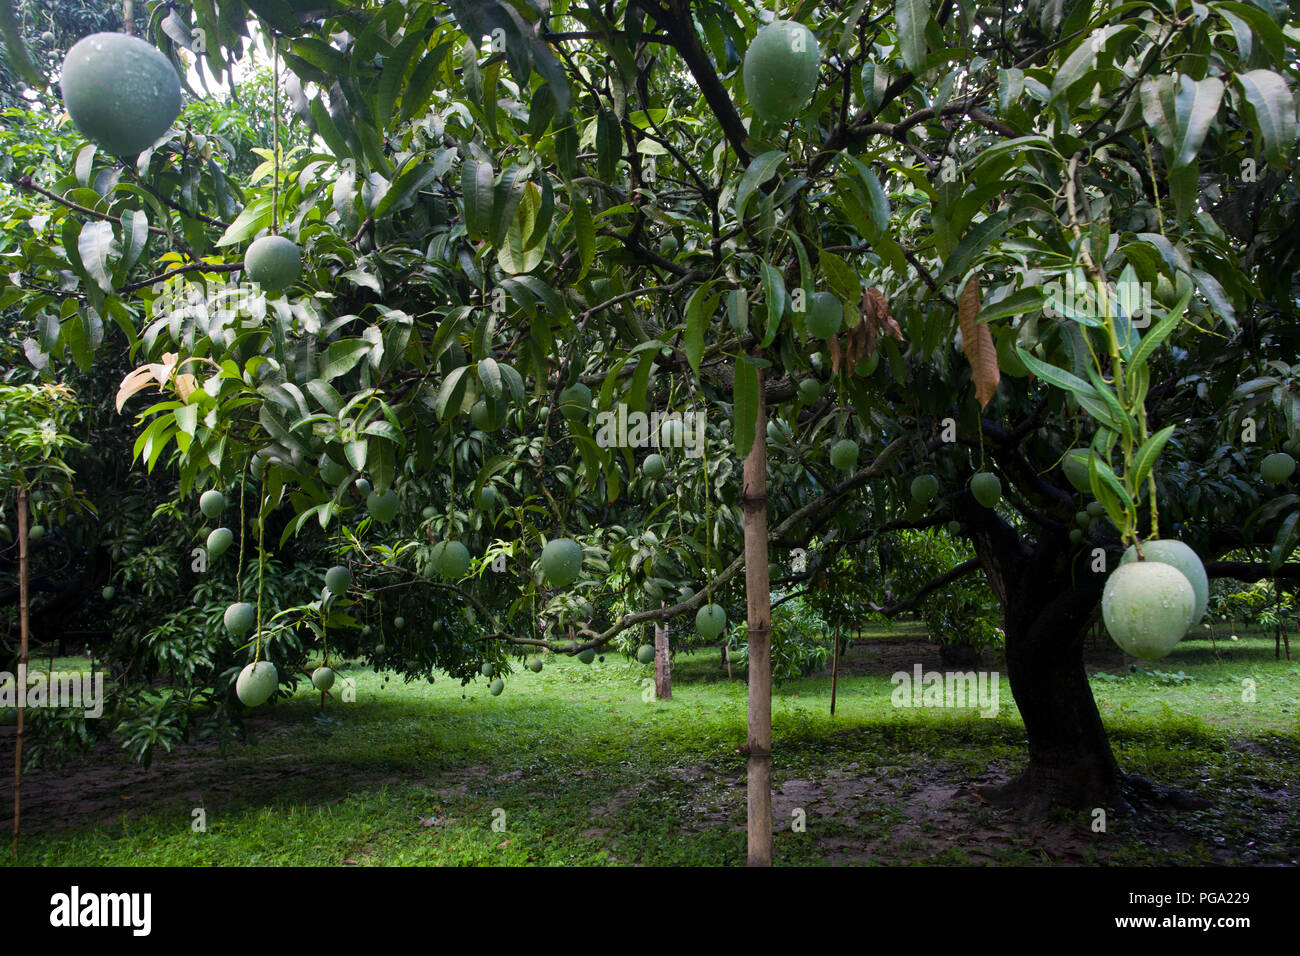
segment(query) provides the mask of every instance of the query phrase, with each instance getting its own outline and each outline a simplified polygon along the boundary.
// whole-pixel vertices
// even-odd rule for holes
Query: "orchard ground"
[[[356,703],[330,702],[325,720],[305,678],[295,698],[262,708],[249,722],[249,741],[221,750],[214,744],[183,745],[145,770],[107,749],[63,768],[24,774],[21,863],[46,865],[743,864],[745,860],[744,758],[746,690],[741,672],[728,681],[715,649],[675,657],[672,701],[646,703],[641,695],[652,670],[612,653],[593,665],[549,657],[541,674],[517,670],[500,698],[488,696],[487,681],[410,683],[361,665],[339,667],[340,675],[356,679]],[[1088,642],[1091,684],[1122,768],[1196,797],[1190,805],[1149,807],[1135,817],[1108,816],[1105,832],[1094,832],[1090,813],[1033,819],[985,804],[976,788],[1013,774],[1025,760],[1024,729],[1004,677],[996,719],[973,711],[892,707],[890,674],[913,669],[942,670],[936,648],[913,626],[865,633],[842,664],[835,718],[828,716],[831,680],[827,673],[777,685],[774,692],[774,812],[778,864],[1293,864],[1300,858],[1300,675],[1291,663],[1275,661],[1272,635],[1245,631],[1187,640],[1159,664],[1137,672],[1104,636]],[[12,711],[0,727],[0,757],[12,760]],[[205,810],[207,832],[192,829],[196,807]],[[86,667],[86,660],[58,659],[55,669]],[[1256,701],[1242,701],[1245,680],[1254,680]],[[11,782],[3,782],[0,803],[10,803]],[[791,829],[801,809],[807,830]]]

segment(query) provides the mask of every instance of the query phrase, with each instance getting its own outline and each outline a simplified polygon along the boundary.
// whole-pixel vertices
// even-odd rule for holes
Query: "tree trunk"
[[[1007,673],[1012,694],[1024,721],[1030,759],[1023,773],[1002,787],[988,789],[985,795],[996,802],[1015,805],[1037,815],[1054,806],[1072,809],[1130,808],[1121,790],[1126,781],[1114,757],[1084,668],[1083,649],[1090,618],[1099,601],[1107,573],[1093,571],[1091,550],[1070,548],[1063,536],[1058,539],[1046,534],[1031,546],[991,511],[976,505],[962,517],[972,530],[974,543],[989,582],[1003,609]],[[1107,570],[1119,559],[1117,554],[1108,554]]]
[[[748,862],[750,866],[771,866],[772,860],[770,621],[769,565],[766,490],[766,418],[762,387],[763,376],[760,368],[757,412],[753,444],[744,462],[741,501],[743,512],[746,579],[748,660],[747,820]]]
[[[12,855],[17,858],[20,827],[20,808],[26,681],[25,673],[29,657],[28,533],[27,512],[28,499],[26,486],[20,484],[17,503],[17,515],[19,550],[19,585],[20,589],[19,608],[20,641],[19,674],[17,685],[17,711],[14,768]]]
[[[1007,670],[1013,696],[1025,723],[1030,761],[1024,773],[1001,790],[1001,797],[1037,814],[1053,806],[1081,809],[1128,806],[1120,790],[1124,778],[1113,755],[1082,661],[1087,616],[1078,613],[1077,601],[1042,604],[1041,598],[1031,598],[1023,585],[1014,587],[1005,621]],[[1038,593],[1065,595],[1070,583],[1067,578]]]
[[[668,628],[665,622],[656,622],[654,626],[655,695],[657,700],[666,700],[672,698],[670,660],[668,634]]]

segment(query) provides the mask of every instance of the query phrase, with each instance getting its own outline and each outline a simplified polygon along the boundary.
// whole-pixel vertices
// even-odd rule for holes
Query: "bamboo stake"
[[[832,693],[830,705],[830,714],[833,718],[835,714],[840,642],[840,628],[838,624],[834,627],[833,636],[834,645],[833,658],[832,681]]]
[[[29,659],[29,566],[27,512],[28,499],[26,484],[20,484],[18,493],[17,514],[19,545],[19,586],[20,590],[19,609],[20,635],[19,681],[17,687],[17,716],[14,764],[14,802],[12,836],[12,855],[17,858],[19,844],[22,756],[24,729],[25,697],[26,693],[25,680],[26,665]]]
[[[766,413],[763,392],[763,373],[759,368],[758,404],[753,444],[744,462],[741,501],[743,509],[747,607],[748,665],[747,816],[748,862],[749,866],[772,866],[770,614],[766,485]]]

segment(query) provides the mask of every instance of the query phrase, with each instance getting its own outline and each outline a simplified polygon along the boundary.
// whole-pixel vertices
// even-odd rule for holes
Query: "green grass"
[[[85,767],[31,773],[24,786],[25,827],[19,863],[38,865],[738,864],[744,862],[746,686],[719,670],[717,651],[675,658],[673,700],[648,703],[642,695],[653,670],[612,655],[590,666],[551,657],[541,675],[522,669],[507,677],[505,694],[491,698],[483,678],[465,687],[447,678],[429,686],[351,666],[339,670],[356,681],[356,702],[331,701],[326,721],[305,683],[294,698],[263,709],[248,743],[161,756],[146,774],[114,754]],[[840,674],[836,717],[829,717],[830,679],[823,674],[777,686],[773,703],[777,862],[991,863],[1110,862],[1135,864],[1284,862],[1295,856],[1300,828],[1290,808],[1300,778],[1296,712],[1300,685],[1296,664],[1273,661],[1271,641],[1256,637],[1233,643],[1190,641],[1149,671],[1095,676],[1092,685],[1121,765],[1152,780],[1186,788],[1215,802],[1213,810],[1112,820],[1105,835],[1092,833],[1088,819],[1063,817],[1043,828],[951,793],[964,784],[1019,770],[1025,758],[1023,728],[1004,679],[998,716],[987,720],[970,711],[893,708],[888,673]],[[206,811],[206,833],[192,829],[196,807]],[[1255,681],[1255,703],[1241,700],[1245,679]],[[67,799],[41,801],[41,792],[61,787]],[[791,831],[797,808],[806,816],[806,832]],[[859,645],[848,660],[859,665],[870,649]],[[86,663],[61,659],[56,668],[73,669]],[[876,635],[907,641],[908,631]]]

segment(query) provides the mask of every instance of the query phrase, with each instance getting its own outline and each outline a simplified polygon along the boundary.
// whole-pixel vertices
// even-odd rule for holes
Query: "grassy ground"
[[[675,658],[672,701],[645,700],[651,670],[613,655],[594,665],[551,658],[542,674],[513,673],[501,697],[488,696],[485,681],[416,683],[358,668],[344,670],[356,683],[356,702],[332,702],[322,721],[317,696],[303,690],[250,721],[251,739],[220,754],[213,746],[188,746],[143,771],[116,754],[98,754],[63,771],[34,771],[23,781],[24,838],[19,862],[33,865],[735,864],[744,862],[745,684],[720,672],[717,651]],[[843,663],[835,718],[829,717],[830,679],[825,674],[781,685],[774,696],[775,853],[778,863],[1125,863],[1129,864],[1294,863],[1300,855],[1300,741],[1297,737],[1300,666],[1274,660],[1271,638],[1186,641],[1154,670],[1132,672],[1106,641],[1092,652],[1093,688],[1124,769],[1208,798],[1211,809],[1108,819],[1105,832],[1094,832],[1090,815],[1031,821],[982,803],[971,786],[1003,779],[1023,766],[1025,734],[1004,678],[996,718],[981,718],[974,710],[894,708],[890,673],[940,667],[935,649],[911,631],[869,635]],[[196,811],[202,811],[207,830],[195,829]]]

